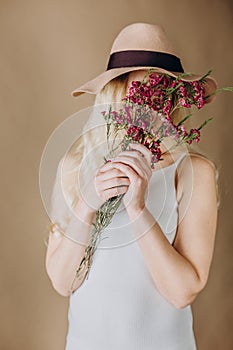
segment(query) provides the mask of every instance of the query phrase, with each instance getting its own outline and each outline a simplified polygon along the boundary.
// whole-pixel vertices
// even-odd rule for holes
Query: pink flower
[[[165,77],[167,76],[164,76],[163,85],[164,88],[166,89],[168,87],[169,83],[169,80]]]
[[[199,138],[200,134],[200,131],[196,129],[195,130],[194,128],[190,130],[190,134],[195,135],[197,135]]]
[[[133,87],[139,87],[141,83],[140,81],[132,81],[132,83],[131,83]]]
[[[119,116],[115,118],[116,122],[121,125],[122,123],[123,125],[124,120],[122,116]]]
[[[199,99],[198,102],[197,107],[199,108],[197,109],[201,109],[205,104],[205,101],[203,99]]]
[[[176,85],[176,83],[174,79],[173,82],[172,80],[169,86],[169,87],[174,88]]]
[[[155,78],[151,78],[150,80],[149,78],[149,85],[150,87],[154,87],[157,83],[156,79]]]
[[[150,123],[148,120],[141,120],[141,126],[144,131],[149,127]]]
[[[133,140],[138,141],[140,137],[143,133],[143,130],[142,129],[135,126],[130,126],[127,131],[128,132],[126,132],[128,136],[132,137]]]
[[[184,137],[186,137],[188,134],[184,125],[182,123],[179,128],[181,132],[181,135]]]
[[[190,108],[191,106],[191,105],[185,98],[181,98],[180,100],[179,98],[179,102],[181,103],[181,105],[187,108]]]
[[[157,77],[156,73],[150,73],[149,76],[149,78],[154,79],[156,79],[156,75]]]
[[[181,93],[182,97],[186,97],[187,95],[187,91],[183,85],[182,84],[179,88],[179,92]]]

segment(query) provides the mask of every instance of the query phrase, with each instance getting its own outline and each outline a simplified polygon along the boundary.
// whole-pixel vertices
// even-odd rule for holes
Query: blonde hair
[[[98,167],[103,164],[104,158],[107,152],[106,145],[106,124],[96,125],[96,114],[92,112],[89,118],[83,128],[83,132],[77,141],[72,146],[68,153],[63,158],[59,164],[60,166],[63,161],[62,180],[62,191],[65,196],[69,208],[72,209],[81,197],[81,189],[87,185],[90,178]],[[94,108],[106,104],[110,104],[114,102],[121,102],[122,98],[127,94],[128,80],[129,72],[117,77],[108,82],[96,96],[94,103]],[[218,182],[219,172],[214,162],[209,160],[203,153],[195,152],[195,147],[189,145],[188,149],[197,154],[207,159],[215,167],[216,189],[219,207],[220,201]],[[184,107],[175,110],[172,115],[172,120],[176,123],[180,121],[187,113]],[[63,220],[59,215],[60,226],[64,231],[69,220],[71,213],[70,209],[69,210],[69,215],[63,216]],[[57,212],[56,207],[51,218],[57,219]]]

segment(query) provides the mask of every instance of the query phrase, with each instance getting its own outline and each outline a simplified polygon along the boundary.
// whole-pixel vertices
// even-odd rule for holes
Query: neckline
[[[184,156],[184,153],[182,153],[181,156],[180,156],[171,164],[165,167],[162,167],[158,169],[154,170],[152,170],[152,176],[154,172],[155,173],[156,173],[162,170],[165,170],[172,167],[173,166]]]

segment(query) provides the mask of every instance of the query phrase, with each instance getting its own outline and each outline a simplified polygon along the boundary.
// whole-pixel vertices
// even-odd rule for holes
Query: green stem
[[[177,125],[178,128],[182,123],[183,123],[190,117],[192,116],[192,113],[189,114],[182,119]]]
[[[206,99],[223,91],[228,91],[233,92],[233,87],[223,87],[216,90],[216,91],[204,97],[204,99]]]
[[[213,117],[211,117],[209,118],[202,123],[197,129],[198,130],[199,130],[205,126],[209,121],[213,119]]]

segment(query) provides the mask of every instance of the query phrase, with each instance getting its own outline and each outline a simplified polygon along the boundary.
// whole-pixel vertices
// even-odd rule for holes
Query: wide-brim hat
[[[163,28],[159,25],[144,23],[133,23],[122,29],[115,39],[111,49],[107,67],[105,71],[93,79],[76,88],[71,94],[73,96],[78,96],[84,93],[96,94],[99,93],[104,86],[113,79],[125,73],[138,70],[145,70],[153,68],[157,73],[165,73],[173,77],[177,77],[182,73],[187,73],[180,79],[184,81],[196,81],[201,79],[203,75],[184,72],[179,55],[169,40]],[[205,78],[204,86],[205,90],[205,97],[215,92],[217,88],[217,82],[213,77],[209,76]],[[206,99],[206,103],[211,102],[215,96],[214,94]]]

